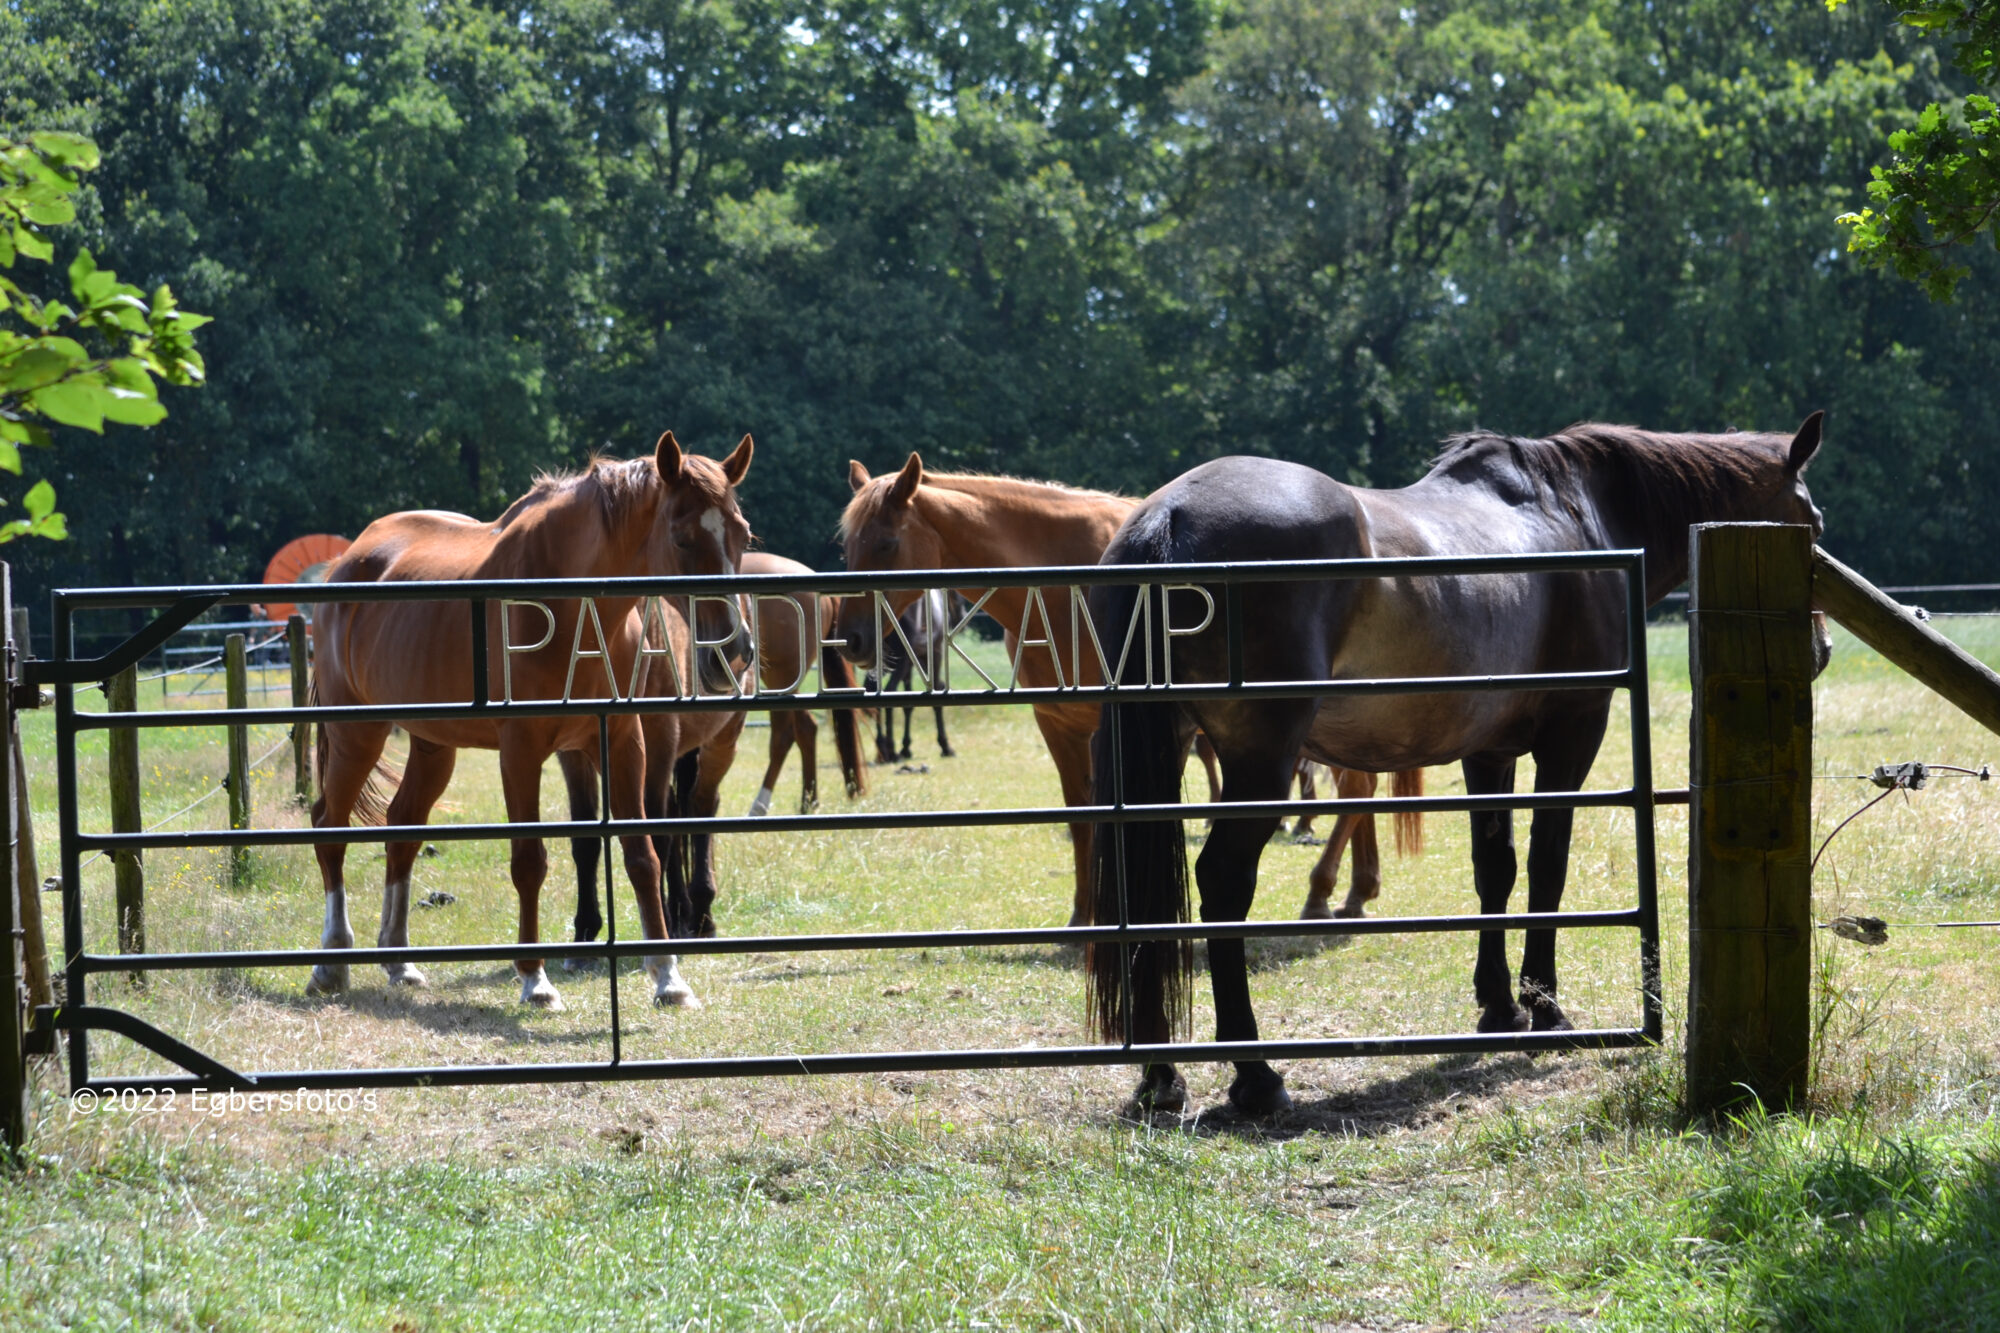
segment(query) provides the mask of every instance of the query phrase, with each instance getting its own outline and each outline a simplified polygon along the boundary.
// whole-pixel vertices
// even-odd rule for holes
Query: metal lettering
[[[515,654],[536,652],[550,645],[557,627],[557,618],[550,607],[537,601],[519,600],[502,600],[503,692],[504,703],[513,703],[512,658]],[[542,638],[532,644],[518,646],[511,641],[511,620],[509,609],[515,607],[531,607],[542,612],[548,623]]]
[[[1174,685],[1171,662],[1171,638],[1176,637],[1188,637],[1200,634],[1214,622],[1216,609],[1215,599],[1205,588],[1194,585],[1164,585],[1161,593],[1163,637],[1163,684],[1168,687]],[[1205,602],[1206,612],[1201,622],[1193,627],[1177,629],[1171,624],[1170,607],[1170,593],[1183,590],[1199,594]]]
[[[578,662],[586,657],[601,660],[612,703],[621,701],[616,687],[615,676],[608,645],[594,599],[585,597],[580,603],[562,698],[564,702],[572,702],[572,690]],[[597,650],[587,651],[582,647],[586,622],[593,628],[599,645]]]

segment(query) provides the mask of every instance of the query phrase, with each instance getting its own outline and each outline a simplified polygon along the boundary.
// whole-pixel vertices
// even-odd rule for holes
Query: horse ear
[[[751,434],[745,433],[736,449],[721,463],[726,479],[731,487],[739,486],[747,472],[752,460],[754,446]]]
[[[922,480],[923,464],[919,454],[913,451],[889,490],[888,501],[893,504],[900,505],[908,503]]]
[[[1810,461],[1821,443],[1824,411],[1814,411],[1801,425],[1790,446],[1787,463],[1787,471],[1794,474],[1801,472]]]
[[[679,480],[684,464],[683,452],[671,430],[666,430],[656,444],[656,467],[662,480],[670,484]]]
[[[848,474],[851,490],[857,494],[864,487],[871,478],[866,468],[857,460],[850,460]]]

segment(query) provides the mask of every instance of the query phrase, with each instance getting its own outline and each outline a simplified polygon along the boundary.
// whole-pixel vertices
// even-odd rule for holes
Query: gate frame
[[[66,1005],[36,1011],[38,1027],[68,1031],[71,1092],[318,1089],[879,1072],[1620,1048],[1658,1044],[1662,1037],[1654,804],[1651,750],[1643,551],[1623,550],[1524,555],[791,575],[272,586],[267,585],[59,590],[52,595],[54,657],[28,663],[29,682],[55,686]],[[495,702],[487,643],[492,601],[658,596],[851,595],[931,588],[1134,586],[1201,589],[1226,617],[1230,681],[1210,684],[938,690],[936,681],[896,699],[911,706],[1623,688],[1630,697],[1632,785],[1608,791],[1229,803],[1231,817],[1612,807],[1634,811],[1636,906],[1623,910],[1266,922],[1155,924],[673,940],[681,956],[1104,942],[1627,927],[1640,932],[1641,1026],[1578,1031],[958,1050],[857,1052],[641,1061],[623,1060],[615,960],[660,952],[660,941],[617,939],[614,892],[606,896],[607,937],[603,942],[99,955],[86,952],[80,861],[86,851],[593,836],[605,840],[627,835],[1127,822],[1216,817],[1216,803],[1113,804],[930,812],[611,820],[607,801],[596,821],[94,834],[78,828],[76,738],[82,730],[494,716],[587,716],[599,719],[600,780],[608,780],[608,716],[673,711],[761,711],[821,707],[866,696],[858,691],[702,696],[607,700]],[[87,1003],[92,973],[376,962],[469,962],[572,957],[606,960],[612,1018],[609,1061],[239,1072],[124,1011]],[[1615,670],[1517,675],[1274,682],[1245,679],[1240,588],[1245,583],[1509,573],[1622,573],[1626,588],[1626,667]],[[114,675],[216,604],[276,597],[297,602],[455,601],[468,603],[474,682],[471,703],[80,714],[75,687]],[[111,1030],[180,1065],[188,1074],[91,1077],[87,1033]],[[158,608],[159,616],[112,651],[92,659],[74,656],[77,612]]]

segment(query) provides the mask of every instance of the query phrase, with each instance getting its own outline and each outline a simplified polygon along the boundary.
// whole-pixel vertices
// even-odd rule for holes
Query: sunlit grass
[[[1838,836],[1821,867],[1816,912],[1869,912],[1893,923],[1881,950],[1819,938],[1814,1117],[1688,1133],[1678,1111],[1677,1034],[1685,981],[1685,810],[1659,811],[1669,1045],[1658,1054],[1289,1064],[1296,1114],[1258,1127],[1217,1112],[1227,1071],[1189,1070],[1202,1116],[1183,1129],[1117,1122],[1128,1070],[1044,1071],[380,1093],[366,1112],[70,1114],[50,1095],[32,1176],[0,1197],[5,1325],[508,1327],[580,1314],[624,1326],[1534,1327],[1563,1318],[1629,1327],[1995,1326],[1985,1300],[1995,1215],[1991,1108],[1998,996],[1991,930],[1936,930],[1934,922],[2000,918],[2000,844],[1990,783],[1942,777],[1927,791],[1885,801]],[[623,993],[628,1057],[1067,1043],[1082,1038],[1080,980],[1061,950],[948,949],[914,955],[764,953],[693,961],[701,1012],[655,1012],[629,969]],[[609,1052],[606,978],[555,971],[567,1012],[524,1012],[499,964],[432,970],[429,990],[394,993],[368,968],[345,999],[306,1000],[303,968],[95,981],[93,999],[128,1007],[241,1067],[604,1059]],[[720,925],[730,935],[1062,923],[1070,894],[1069,851],[1054,828],[905,834],[753,835],[722,839]],[[1472,1023],[1470,937],[1377,938],[1258,949],[1252,986],[1267,1035],[1464,1031]],[[1996,757],[1994,739],[1841,635],[1834,667],[1816,688],[1817,838],[1876,793],[1852,776],[1908,757],[1975,766]],[[296,947],[317,942],[321,895],[310,855],[259,851],[252,884],[230,888],[214,853],[148,854],[152,948]],[[953,713],[958,759],[940,761],[920,724],[914,774],[877,767],[867,809],[1053,804],[1055,776],[1025,715],[983,705]],[[503,847],[453,842],[419,863],[416,891],[458,895],[412,923],[420,944],[511,940],[515,907]],[[1590,1024],[1636,1021],[1636,950],[1629,932],[1573,932],[1561,942],[1563,1002]],[[1424,857],[1386,863],[1381,914],[1470,911],[1463,817],[1434,819]],[[1633,886],[1630,815],[1600,811],[1579,817],[1568,907],[1624,906]],[[145,733],[147,820],[201,796],[222,772],[218,736],[170,730]],[[1650,637],[1657,786],[1687,781],[1686,639],[1670,624]],[[1274,843],[1262,865],[1257,917],[1291,917],[1315,849]],[[499,818],[492,756],[466,754],[438,820]],[[45,716],[29,735],[44,869],[53,864],[53,776]],[[257,779],[259,825],[295,824],[287,749]],[[371,940],[381,853],[362,846],[349,856],[357,935]],[[86,871],[90,947],[111,947],[109,865]],[[83,743],[84,826],[104,828],[102,734]],[[753,731],[723,796],[727,813],[746,806],[764,757]],[[1629,781],[1631,752],[1621,711],[1590,785]],[[565,936],[571,876],[557,853],[543,926]],[[151,1057],[100,1037],[99,1071],[159,1068]],[[1979,653],[2000,660],[1993,621],[1944,621]],[[825,809],[847,809],[826,752]],[[251,736],[253,756],[283,739],[270,728]],[[1432,791],[1457,790],[1456,773],[1433,770]]]

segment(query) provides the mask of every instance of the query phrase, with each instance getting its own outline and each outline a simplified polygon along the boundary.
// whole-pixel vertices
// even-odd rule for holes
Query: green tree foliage
[[[80,173],[98,165],[96,146],[78,136],[45,130],[18,141],[0,140],[0,316],[0,469],[18,476],[23,472],[22,446],[49,446],[48,422],[102,434],[106,422],[151,427],[167,416],[157,399],[156,377],[181,386],[199,383],[204,369],[191,336],[208,318],[178,310],[171,291],[163,284],[148,302],[140,290],[97,267],[89,250],[80,250],[67,270],[73,304],[40,297],[10,275],[18,258],[47,262],[56,254],[44,230],[72,222]],[[21,497],[27,517],[0,522],[0,544],[28,535],[60,540],[67,536],[66,515],[55,510],[55,488],[42,478]]]
[[[994,469],[1143,491],[1221,452],[1281,454],[1373,486],[1411,481],[1442,435],[1474,424],[1538,434],[1590,416],[1670,428],[1789,428],[1815,407],[1832,409],[1832,443],[1814,470],[1835,546],[1885,578],[1994,575],[1975,533],[2000,496],[2000,464],[1975,444],[2000,430],[1992,302],[1941,307],[1847,256],[1835,215],[1927,105],[1954,94],[1937,35],[1815,0],[1128,0],[555,0],[532,8],[472,0],[22,0],[0,10],[0,132],[33,125],[93,135],[105,159],[78,200],[81,237],[102,260],[215,313],[209,391],[155,430],[60,454],[75,543],[34,556],[29,579],[119,582],[253,577],[283,539],[414,506],[492,513],[539,470],[647,448],[662,427],[713,445],[752,430],[761,450],[745,504],[771,547],[825,565],[849,456],[883,468],[917,448],[935,465]],[[1975,253],[1972,281],[1991,282],[2000,260]]]
[[[1925,105],[1914,126],[1894,132],[1888,142],[1894,156],[1888,165],[1873,167],[1867,193],[1871,206],[1841,215],[1839,221],[1853,229],[1848,248],[1871,267],[1888,266],[1901,277],[1917,281],[1934,300],[1949,300],[1970,270],[1950,257],[1950,248],[1986,233],[2000,250],[2000,107],[1992,95],[2000,90],[2000,0],[1898,0],[1898,19],[1907,26],[1939,35],[1951,42],[1955,65],[1983,91]],[[1846,0],[1828,0],[1831,9]]]

